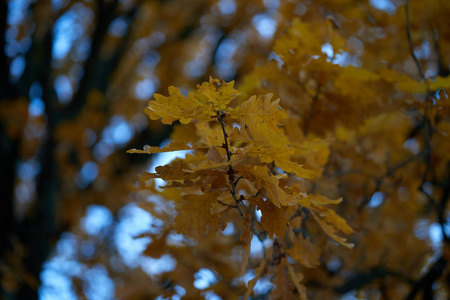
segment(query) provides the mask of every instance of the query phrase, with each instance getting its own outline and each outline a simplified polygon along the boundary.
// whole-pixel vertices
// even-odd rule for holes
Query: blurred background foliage
[[[137,175],[174,157],[166,156],[126,155],[125,150],[164,143],[172,128],[149,120],[143,111],[154,92],[166,94],[170,85],[178,86],[184,94],[210,76],[237,81],[245,96],[271,91],[282,98],[283,106],[302,118],[304,132],[326,137],[327,130],[336,131],[339,143],[333,145],[328,172],[330,180],[322,184],[322,190],[330,189],[335,194],[348,196],[343,215],[359,233],[358,239],[371,238],[352,254],[366,262],[350,261],[351,254],[340,250],[324,259],[321,272],[314,273],[306,287],[325,288],[323,280],[340,275],[333,292],[353,300],[357,289],[380,278],[394,278],[398,295],[405,295],[411,282],[389,269],[391,261],[380,267],[380,258],[393,249],[381,246],[398,238],[397,232],[409,232],[403,237],[410,250],[395,252],[392,262],[406,253],[412,274],[417,275],[431,264],[417,258],[437,258],[436,268],[445,268],[446,262],[440,247],[445,236],[444,221],[438,222],[435,212],[429,205],[423,210],[423,194],[410,210],[420,216],[381,226],[380,214],[386,213],[392,223],[405,209],[399,201],[385,212],[375,211],[392,194],[397,200],[415,196],[418,191],[399,187],[389,191],[381,189],[385,179],[395,186],[395,177],[372,175],[361,176],[351,171],[350,156],[362,165],[371,154],[372,163],[365,166],[375,173],[384,174],[386,170],[384,147],[378,148],[372,143],[398,124],[401,136],[385,143],[394,150],[400,145],[415,155],[431,145],[416,138],[417,132],[402,140],[411,127],[423,132],[425,126],[408,126],[397,118],[373,120],[359,133],[372,137],[364,151],[357,152],[348,129],[364,123],[361,106],[375,113],[384,109],[400,110],[406,107],[386,104],[385,99],[403,99],[404,95],[385,83],[374,84],[361,73],[349,71],[361,67],[378,73],[381,64],[420,80],[406,40],[404,1],[396,0],[347,1],[209,0],[8,0],[0,2],[0,174],[0,297],[6,299],[152,299],[162,295],[180,297],[186,294],[186,286],[193,285],[199,292],[218,282],[221,277],[236,273],[231,264],[239,264],[240,256],[232,251],[237,242],[232,236],[240,234],[227,227],[221,239],[203,239],[188,256],[185,248],[177,246],[183,238],[167,231],[161,240],[151,238],[146,233],[157,233],[163,222],[142,209],[144,194],[136,190]],[[412,41],[426,77],[448,75],[450,44],[450,31],[447,18],[450,6],[442,1],[434,0],[412,5]],[[310,31],[319,38],[303,48],[322,55],[336,67],[354,66],[341,76],[319,64],[302,69],[302,61],[281,61],[273,41],[286,33],[295,16],[311,24]],[[245,280],[234,286],[223,286],[201,294],[208,299],[218,299],[217,292],[230,297],[245,293]],[[322,39],[320,28],[325,24],[340,34],[343,52],[333,54],[333,46]],[[190,260],[197,257],[199,262],[177,275],[163,275],[174,269],[178,259]],[[222,274],[208,268],[208,253],[213,249],[220,253],[223,241],[226,256],[215,256],[213,265],[218,266],[223,257]],[[263,278],[254,290],[264,298],[271,289],[270,280]],[[384,298],[383,282],[374,290],[367,290],[363,297]],[[432,193],[434,182],[418,180],[422,189]],[[375,106],[353,105],[362,98],[378,101]],[[444,183],[444,159],[435,163],[442,166],[437,177]],[[342,86],[339,96],[329,85],[335,81]],[[376,255],[365,256],[365,249],[376,247]],[[334,180],[339,172],[348,174],[342,181]],[[382,133],[369,130],[381,124]],[[446,92],[438,91],[436,97],[447,97]],[[408,95],[408,99],[421,101],[421,97]],[[381,230],[392,233],[389,241]]]
[[[81,1],[59,0],[8,0],[0,2],[0,50],[0,82],[1,152],[0,181],[1,191],[0,214],[0,249],[1,299],[34,299],[39,291],[41,299],[70,299],[86,297],[90,299],[109,299],[124,287],[148,289],[148,277],[155,268],[154,261],[137,259],[148,239],[140,241],[131,239],[152,224],[150,216],[134,204],[130,192],[139,172],[150,167],[148,156],[126,155],[125,150],[132,148],[142,148],[144,144],[158,145],[167,138],[170,128],[148,120],[142,111],[154,92],[166,92],[169,85],[184,87],[186,91],[210,75],[226,79],[237,78],[248,72],[259,61],[265,61],[270,52],[272,38],[276,30],[277,1],[155,1],[101,0]]]

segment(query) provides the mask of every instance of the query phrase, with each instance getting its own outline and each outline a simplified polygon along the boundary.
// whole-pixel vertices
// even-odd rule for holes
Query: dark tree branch
[[[418,70],[420,76],[423,81],[425,78],[422,69],[418,60],[414,52],[413,42],[412,41],[410,29],[410,24],[409,5],[409,0],[406,0],[405,4],[406,24],[406,32],[407,34],[410,51]]]
[[[0,208],[0,218],[1,222],[0,231],[0,260],[2,260],[6,253],[11,250],[10,238],[14,231],[16,224],[14,216],[14,192],[16,173],[16,165],[19,155],[19,139],[13,139],[7,136],[7,133],[4,124],[0,123],[0,191],[1,195]]]
[[[39,72],[36,79],[41,84],[42,90],[42,99],[45,104],[45,112],[47,117],[49,129],[51,130],[55,127],[57,122],[56,103],[55,91],[54,91],[52,79],[52,63],[53,35],[53,27],[49,27],[45,35],[42,46],[43,50],[39,68]]]
[[[245,214],[242,207],[241,206],[241,202],[238,200],[236,190],[236,183],[234,174],[234,170],[230,164],[228,167],[228,176],[230,184],[230,192],[235,202],[237,208],[242,219],[245,219]],[[222,130],[224,138],[224,142],[223,147],[226,151],[227,157],[227,161],[230,162],[232,153],[229,149],[228,136],[226,132],[224,119],[225,115],[222,111],[217,111],[217,118],[221,125]]]
[[[57,198],[56,196],[59,184],[54,156],[55,142],[51,136],[43,146],[42,153],[39,157],[42,171],[37,179],[37,198],[34,204],[34,209],[26,219],[19,224],[18,235],[28,251],[23,262],[25,268],[39,284],[40,280],[40,274],[43,264],[50,254],[52,241],[55,237],[55,206]],[[37,299],[37,286],[31,286],[23,282],[18,292],[18,299]]]
[[[93,71],[94,75],[91,84],[91,88],[99,89],[102,93],[106,93],[110,87],[109,80],[111,76],[117,68],[125,53],[129,46],[129,42],[133,35],[129,32],[123,36],[122,40],[116,48],[113,54],[109,59],[105,59],[99,58]],[[129,24],[132,24],[138,10],[138,3],[121,16],[127,19]],[[109,28],[110,23],[116,16],[114,10],[110,19],[106,28]],[[107,112],[109,107],[108,105],[105,105],[105,112]],[[130,32],[134,27],[130,25],[128,27]]]
[[[370,202],[371,196],[374,193],[380,191],[383,184],[383,180],[389,177],[394,177],[394,175],[395,171],[406,166],[407,165],[413,162],[417,159],[427,154],[423,151],[422,151],[392,166],[390,165],[388,159],[386,165],[387,171],[383,174],[379,176],[375,176],[371,179],[375,182],[376,185],[373,192],[364,199],[358,206],[358,211],[360,211]]]
[[[10,89],[9,76],[9,59],[6,53],[6,39],[7,21],[8,1],[0,1],[0,32],[1,36],[0,37],[0,74],[2,74],[0,77],[0,101],[8,99],[8,89]]]
[[[17,226],[17,234],[20,240],[29,251],[26,255],[23,262],[25,268],[38,284],[40,281],[40,274],[43,264],[48,257],[51,251],[51,242],[54,236],[55,228],[55,208],[56,194],[58,190],[58,177],[56,171],[54,155],[55,142],[53,135],[57,120],[55,110],[55,96],[52,84],[52,70],[51,63],[52,59],[53,37],[53,31],[51,26],[46,31],[43,41],[40,60],[40,66],[37,78],[42,87],[42,98],[45,104],[45,111],[47,118],[47,128],[48,136],[38,155],[41,166],[41,171],[36,180],[36,200],[33,209],[21,223]],[[37,298],[37,286],[32,286],[23,282],[19,289],[18,294],[19,299],[33,299]]]
[[[118,4],[118,0],[115,0],[111,3],[100,0],[97,3],[97,18],[91,45],[91,51],[90,55],[86,61],[84,67],[84,73],[82,79],[80,80],[79,87],[72,100],[62,111],[62,115],[64,119],[72,119],[76,117],[82,109],[93,84],[93,81],[96,76],[102,76],[101,74],[97,74],[96,69],[98,64],[100,51],[109,26],[112,20],[114,19],[116,10]]]
[[[34,1],[36,2],[30,3],[29,10],[33,12],[33,19],[34,23],[39,29],[34,30],[30,37],[32,41],[30,49],[24,54],[25,62],[25,68],[21,76],[13,86],[16,92],[16,97],[28,97],[29,89],[32,83],[45,81],[49,83],[47,86],[42,86],[43,89],[50,88],[49,94],[52,94],[52,101],[56,100],[53,87],[51,87],[50,75],[52,67],[52,59],[53,33],[52,31],[56,21],[65,10],[63,10],[52,16],[50,20],[43,21],[39,16],[34,13],[37,10],[46,8],[38,8],[38,6],[45,6],[49,4],[45,1]],[[41,32],[45,32],[45,34],[41,36]],[[49,98],[42,100],[51,100]]]
[[[413,284],[413,288],[405,299],[406,300],[414,300],[417,294],[422,290],[424,291],[424,299],[433,299],[432,290],[432,286],[435,282],[443,273],[447,265],[447,261],[444,257],[440,257],[431,267],[428,271],[423,277]]]
[[[441,198],[438,204],[437,210],[438,216],[438,220],[440,224],[444,239],[445,242],[450,245],[450,239],[448,236],[446,230],[445,232],[445,227],[447,223],[446,214],[446,209],[450,194],[450,162],[448,162],[447,169],[447,174],[446,185],[445,185],[442,193]]]
[[[334,292],[335,291],[340,294],[344,294],[353,290],[356,290],[363,287],[365,285],[371,283],[374,279],[384,278],[388,276],[392,276],[404,279],[404,280],[409,281],[403,274],[393,271],[389,270],[380,267],[378,268],[373,268],[367,272],[355,273],[347,282],[340,286],[334,288]]]
[[[0,202],[0,220],[2,220],[2,226],[0,226],[0,260],[4,257],[7,252],[11,250],[10,238],[15,226],[14,211],[13,202],[14,204],[14,183],[16,175],[16,161],[18,157],[19,140],[8,137],[6,125],[0,121],[0,193],[2,198]],[[8,91],[9,85],[9,60],[5,52],[5,48],[6,42],[5,38],[7,26],[7,19],[8,1],[0,1],[0,74],[3,74],[0,77],[0,102],[9,100],[12,95]]]
[[[439,36],[439,32],[436,30],[434,30],[433,35],[433,44],[435,52],[437,57],[438,69],[438,74],[436,75],[443,77],[450,75],[450,72],[449,67],[444,64],[443,61],[441,50],[439,42],[440,41]]]

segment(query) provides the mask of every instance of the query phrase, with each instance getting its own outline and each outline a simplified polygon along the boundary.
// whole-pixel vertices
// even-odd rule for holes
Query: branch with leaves
[[[313,268],[318,265],[319,250],[309,239],[292,230],[297,226],[295,215],[300,207],[309,211],[323,231],[332,239],[348,248],[353,246],[337,233],[351,234],[353,229],[327,205],[340,203],[341,199],[330,200],[323,196],[310,194],[303,191],[300,185],[301,180],[313,180],[321,175],[321,169],[306,169],[292,158],[298,156],[297,145],[289,140],[282,129],[288,115],[280,108],[279,99],[272,101],[272,95],[254,96],[245,101],[238,100],[239,92],[233,88],[233,82],[227,83],[222,80],[211,79],[197,86],[197,92],[184,96],[174,87],[169,88],[169,98],[155,93],[155,100],[150,102],[145,112],[153,119],[159,119],[166,124],[179,120],[182,125],[176,127],[172,136],[172,142],[163,148],[146,146],[143,150],[131,149],[128,153],[143,153],[150,154],[170,151],[191,150],[184,159],[177,159],[166,165],[157,167],[155,173],[144,173],[141,177],[143,181],[161,178],[167,183],[159,193],[162,197],[175,203],[176,216],[174,222],[174,228],[178,233],[197,238],[209,232],[223,229],[224,225],[231,222],[242,232],[241,237],[243,252],[241,271],[243,276],[250,254],[250,246],[254,234],[262,241],[267,237],[272,239],[272,248],[268,250],[273,258],[269,272],[275,272],[275,277],[288,276],[300,294],[305,295],[298,270],[294,271],[286,258],[290,256],[298,264]],[[261,211],[261,221],[256,220],[255,209]],[[242,221],[238,222],[231,210],[234,210]],[[290,272],[284,274],[286,266]]]

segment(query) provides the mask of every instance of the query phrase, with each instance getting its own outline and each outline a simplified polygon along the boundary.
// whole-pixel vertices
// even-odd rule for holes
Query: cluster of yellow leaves
[[[270,91],[282,98],[289,114],[305,124],[297,135],[302,142],[329,138],[330,157],[321,178],[315,181],[314,189],[318,193],[344,197],[345,202],[339,214],[351,217],[349,222],[359,233],[354,238],[356,246],[351,253],[323,250],[320,261],[338,261],[343,264],[332,278],[346,278],[345,272],[351,270],[356,278],[361,274],[370,274],[374,268],[397,271],[420,282],[424,269],[436,246],[429,241],[426,233],[418,233],[418,227],[425,232],[431,223],[436,222],[436,211],[428,208],[441,200],[443,187],[436,182],[448,182],[448,129],[450,76],[448,76],[448,59],[440,55],[445,44],[441,38],[427,38],[429,32],[448,32],[448,26],[436,26],[436,15],[427,19],[420,10],[431,12],[442,4],[411,2],[411,31],[414,50],[426,79],[420,79],[416,65],[411,54],[405,32],[404,7],[399,6],[393,16],[381,11],[361,10],[370,15],[370,22],[355,20],[344,20],[341,16],[349,13],[348,5],[341,1],[322,3],[318,5],[307,5],[307,12],[301,21],[296,18],[275,43],[274,52],[280,57],[258,68],[244,79],[246,95]],[[373,289],[378,293],[388,285],[387,299],[405,298],[410,287],[404,282],[395,282],[383,277],[378,285],[374,280],[351,288],[367,292]],[[315,207],[317,200],[308,195],[302,205],[308,209],[310,219],[329,218],[332,228],[319,224],[331,237],[336,227],[341,233],[351,229],[344,223],[334,223],[334,212]],[[318,263],[315,247],[317,243],[313,234],[295,237],[305,241],[290,248],[288,254],[295,259],[294,249],[310,267]],[[330,13],[330,17],[336,20],[336,27],[330,28],[327,23],[314,18],[323,13],[322,4],[330,9],[339,7],[337,14]],[[308,273],[306,282],[322,282],[317,286],[345,286],[344,281],[328,283],[326,273],[316,276]],[[426,42],[435,43],[436,47],[427,57],[419,56],[418,47]],[[429,193],[434,193],[433,198],[421,192],[424,183],[430,188]],[[436,71],[436,59],[446,66]],[[359,52],[344,48],[351,47],[359,43]],[[337,60],[336,53],[345,53],[348,56]],[[333,42],[333,37],[340,41],[340,35],[346,43]],[[303,166],[310,166],[311,162],[302,159]],[[448,296],[448,290],[445,286],[443,295]],[[375,31],[383,32],[379,36]]]
[[[280,108],[279,99],[272,100],[272,95],[253,96],[237,105],[230,104],[240,93],[232,87],[234,83],[211,78],[209,82],[197,86],[197,92],[184,96],[174,87],[169,88],[169,97],[156,94],[154,101],[150,101],[146,111],[152,120],[159,119],[167,125],[179,120],[182,125],[176,126],[172,136],[173,141],[163,148],[146,146],[143,150],[131,149],[128,153],[156,153],[183,150],[192,150],[184,159],[176,159],[164,166],[157,167],[155,173],[145,173],[140,177],[144,181],[160,178],[166,182],[159,193],[163,198],[174,202],[176,213],[174,228],[178,234],[196,237],[225,228],[227,223],[242,224],[240,229],[243,246],[243,259],[241,267],[241,276],[245,271],[250,255],[250,246],[254,235],[274,239],[279,248],[278,252],[286,254],[304,266],[311,268],[319,264],[319,249],[312,244],[311,240],[292,230],[296,226],[301,228],[301,222],[292,221],[301,209],[309,211],[325,233],[332,239],[350,249],[353,245],[338,233],[351,234],[353,229],[327,205],[340,203],[341,199],[331,200],[319,195],[307,194],[302,188],[302,182],[319,177],[329,154],[327,142],[314,139],[301,143],[289,139],[283,128],[289,116]],[[302,297],[306,298],[305,288],[298,279],[301,274],[293,275],[292,269],[287,274],[285,268],[291,268],[284,258],[283,263],[277,268],[275,277],[279,280],[284,276],[288,276]],[[302,166],[298,160],[308,162],[308,169]],[[262,217],[257,221],[256,211],[260,211]],[[249,294],[253,289],[249,283]]]

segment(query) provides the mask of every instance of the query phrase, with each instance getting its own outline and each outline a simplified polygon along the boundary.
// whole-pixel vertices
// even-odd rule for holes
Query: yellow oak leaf
[[[275,275],[275,279],[273,282],[275,285],[274,289],[270,293],[270,299],[279,299],[283,300],[298,299],[298,296],[295,295],[291,280],[290,279],[290,274],[286,270],[286,265],[288,264],[286,258],[282,258],[282,262],[277,265],[277,269]]]
[[[218,163],[226,162],[227,158],[225,149],[223,148],[215,147],[211,147],[205,156],[207,159],[213,162]]]
[[[297,163],[292,161],[287,157],[286,157],[282,154],[284,153],[278,152],[276,156],[274,157],[274,161],[277,167],[281,168],[284,171],[288,173],[294,173],[297,177],[302,178],[314,179],[315,178],[319,176],[320,176],[321,171],[319,170],[312,170],[304,169],[303,166]]]
[[[253,233],[251,227],[251,221],[249,215],[247,214],[245,219],[244,220],[244,227],[239,240],[243,241],[242,250],[243,248],[243,255],[241,265],[240,276],[243,276],[245,272],[246,266],[247,266],[250,253],[251,246],[251,242],[253,238]]]
[[[236,171],[240,172],[242,176],[254,182],[262,189],[265,195],[276,207],[280,207],[280,205],[288,205],[286,192],[279,186],[279,179],[274,176],[269,174],[269,170],[267,166],[243,166],[241,167],[237,167]]]
[[[306,288],[303,284],[299,283],[304,279],[304,275],[301,273],[295,273],[293,269],[291,264],[288,263],[287,265],[289,274],[291,278],[291,280],[294,284],[300,296],[300,299],[303,300],[307,300]]]
[[[250,145],[244,148],[239,149],[238,153],[245,155],[246,154],[250,155],[256,158],[259,158],[261,162],[266,163],[270,163],[274,162],[276,166],[280,168],[284,171],[288,173],[294,173],[297,177],[302,178],[306,178],[311,179],[315,178],[319,176],[322,170],[310,170],[303,168],[303,166],[298,163],[291,160],[290,157],[294,152],[294,149],[287,146],[287,145],[281,148],[276,148],[268,147],[258,144],[254,145]]]
[[[218,205],[215,208],[219,210],[230,209],[230,205],[234,205],[236,204],[233,197],[228,189],[227,190],[220,194],[217,199],[217,200],[221,202],[217,202]],[[226,205],[223,205],[224,204]]]
[[[240,120],[241,126],[240,132],[242,138],[267,147],[282,148],[289,145],[288,139],[283,132],[278,126],[282,124],[287,117],[286,113],[279,107],[279,99],[271,101],[272,94],[257,97],[253,96],[251,97],[240,106],[229,113],[229,116]]]
[[[353,248],[355,244],[348,243],[346,238],[337,235],[337,228],[340,229],[339,227],[344,228],[343,232],[348,233],[354,232],[348,225],[342,225],[346,224],[344,220],[338,216],[333,211],[334,215],[332,218],[328,217],[327,220],[323,218],[314,210],[310,210],[311,213],[321,227],[324,232],[332,239],[342,245],[348,248]],[[338,220],[333,220],[334,216],[340,219]],[[333,222],[333,224],[330,224],[329,221]],[[338,224],[337,227],[335,227],[335,224]],[[328,210],[331,211],[333,210]]]
[[[155,168],[156,173],[157,177],[167,181],[168,180],[180,180],[195,179],[196,176],[188,172],[185,171],[189,169],[189,168],[187,164],[184,160],[178,159],[176,159],[169,164],[164,166],[160,166]]]
[[[386,132],[392,131],[392,128],[396,128],[399,132],[392,133],[389,137],[393,136],[395,134],[402,134],[406,128],[404,127],[409,128],[410,121],[406,115],[400,111],[398,112],[390,112],[382,113],[378,115],[368,118],[364,122],[364,124],[357,128],[357,133],[361,136],[381,133],[382,134],[386,134]]]
[[[218,79],[214,79],[210,77],[209,82],[203,82],[201,85],[197,85],[197,91],[206,98],[208,103],[210,103],[215,111],[221,111],[225,110],[230,102],[236,97],[241,94],[237,90],[233,88],[234,84],[234,81],[227,83],[225,81]]]
[[[385,67],[380,70],[379,73],[382,79],[392,84],[398,89],[405,92],[418,93],[425,93],[427,90],[427,86],[425,82],[419,82],[415,80],[404,74],[402,74],[393,69],[389,69]]]
[[[221,146],[224,142],[224,138],[221,126],[217,123],[218,124],[210,124],[210,122],[203,121],[205,122],[199,122],[195,124],[196,130],[199,135],[203,137],[202,138],[203,143],[211,147],[216,146]]]
[[[210,147],[204,146],[196,146],[192,147],[188,145],[185,143],[177,141],[172,141],[172,142],[162,148],[145,145],[143,150],[135,149],[133,149],[127,150],[127,153],[131,153],[150,154],[168,152],[199,149],[206,149]]]
[[[279,238],[283,237],[285,233],[286,223],[290,220],[286,212],[286,207],[282,207],[278,208],[272,202],[268,201],[259,201],[257,205],[257,209],[261,211],[261,223],[262,227],[266,230],[269,237],[272,238],[274,234]]]
[[[349,226],[345,220],[337,214],[334,210],[323,207],[320,207],[320,215],[326,222],[330,224],[337,229],[346,234],[350,234],[353,233],[353,229]],[[316,206],[315,209],[319,210]]]
[[[285,119],[287,118],[287,114],[282,110],[279,103],[281,99],[271,100],[273,95],[274,94],[268,94],[256,97],[255,95],[251,97],[234,110],[230,111],[228,115],[234,118],[238,117],[244,119],[247,126],[260,121],[264,122],[268,128],[277,132],[281,132],[278,126],[283,124]]]
[[[293,156],[294,158],[301,157],[311,168],[316,169],[321,169],[325,165],[328,160],[328,157],[330,153],[329,146],[330,141],[312,137],[309,138],[297,144],[296,143],[295,153]]]
[[[172,188],[177,188],[190,187],[195,186],[195,183],[193,181],[189,180],[186,180],[182,182],[174,181],[173,181],[169,184],[162,186],[159,187],[163,189]]]
[[[170,139],[173,141],[176,141],[180,143],[184,143],[190,145],[196,145],[198,144],[201,137],[197,132],[196,127],[197,123],[191,123],[189,124],[176,124],[172,126],[172,131],[170,135]]]
[[[217,163],[213,161],[209,160],[204,160],[206,161],[203,161],[197,165],[193,164],[189,164],[189,170],[185,170],[189,173],[195,173],[201,171],[209,170],[214,169],[220,169],[224,172],[226,172],[226,170],[224,168],[230,163],[226,162],[227,161]]]
[[[323,40],[317,36],[317,25],[305,23],[296,18],[295,18],[292,23],[286,34],[276,41],[274,47],[274,52],[278,54],[286,62],[298,63],[301,65],[306,64],[310,56],[315,55],[324,55],[321,50],[322,48]]]
[[[248,288],[244,296],[243,300],[247,300],[250,296],[253,291],[253,289],[257,282],[261,276],[264,270],[266,264],[266,260],[262,260],[260,265],[255,270],[255,277],[248,281]]]
[[[155,100],[149,102],[149,104],[145,111],[153,121],[161,118],[162,123],[167,124],[171,124],[178,119],[183,124],[188,124],[192,119],[203,120],[209,120],[217,113],[208,103],[204,103],[195,98],[193,94],[189,93],[187,98],[181,94],[179,89],[172,86],[169,89],[169,98],[159,94],[154,94]]]
[[[310,201],[312,204],[317,205],[318,205],[339,204],[342,200],[342,198],[341,198],[334,200],[329,199],[326,197],[321,195],[317,195],[309,194],[303,199]]]
[[[207,173],[203,172],[200,174],[201,180],[197,181],[201,184],[201,190],[204,192],[211,191],[209,192],[220,191],[224,191],[229,193],[230,195],[229,189],[229,185],[227,185],[227,183],[228,175],[223,171],[219,170],[215,170],[215,172],[210,171],[212,172]]]
[[[434,80],[430,80],[429,82],[430,86],[430,89],[434,91],[441,89],[449,89],[450,87],[450,76],[443,77],[439,76],[438,75]]]
[[[145,182],[159,177],[158,176],[156,173],[144,172],[138,176],[140,180]],[[154,183],[152,180],[152,184]]]
[[[263,165],[258,155],[254,156],[248,155],[244,155],[237,153],[235,153],[231,158],[230,162],[234,169],[240,167],[248,165],[247,166],[251,165],[252,166],[259,165]]]
[[[318,248],[313,245],[308,237],[304,239],[300,233],[293,242],[293,247],[287,250],[287,252],[293,259],[302,264],[306,267],[313,268],[319,265],[319,261],[318,260],[320,256],[320,252]]]
[[[353,230],[346,222],[343,218],[336,214],[337,213],[333,210],[320,205],[336,204],[340,203],[343,199],[332,200],[320,195],[314,195],[310,194],[297,200],[299,204],[309,209],[309,210],[321,227],[326,234],[331,238],[337,242],[351,249],[354,245],[346,242],[346,239],[337,235],[337,232],[340,231],[346,234],[351,234]]]
[[[342,95],[348,96],[352,96],[356,98],[360,101],[364,101],[367,99],[372,99],[377,95],[374,90],[371,86],[370,83],[378,81],[380,78],[379,74],[360,68],[355,67],[350,65],[344,68],[341,68],[337,74],[338,74],[334,81],[334,85],[338,91],[339,90]]]
[[[224,184],[226,180],[226,174],[228,170],[227,166],[231,164],[224,159],[215,161],[209,159],[208,160],[206,156],[203,160],[187,164],[187,168],[182,170],[188,174],[189,174],[189,178],[201,178],[206,186],[212,181],[216,181],[217,180],[222,181]],[[206,155],[211,154],[209,151]]]
[[[182,200],[175,203],[175,208],[178,213],[174,221],[174,227],[179,234],[186,234],[190,236],[198,236],[204,234],[208,229],[214,225],[218,226],[217,217],[211,214],[211,202],[216,200],[218,195],[217,193],[206,193],[201,195],[191,194],[183,196]]]

